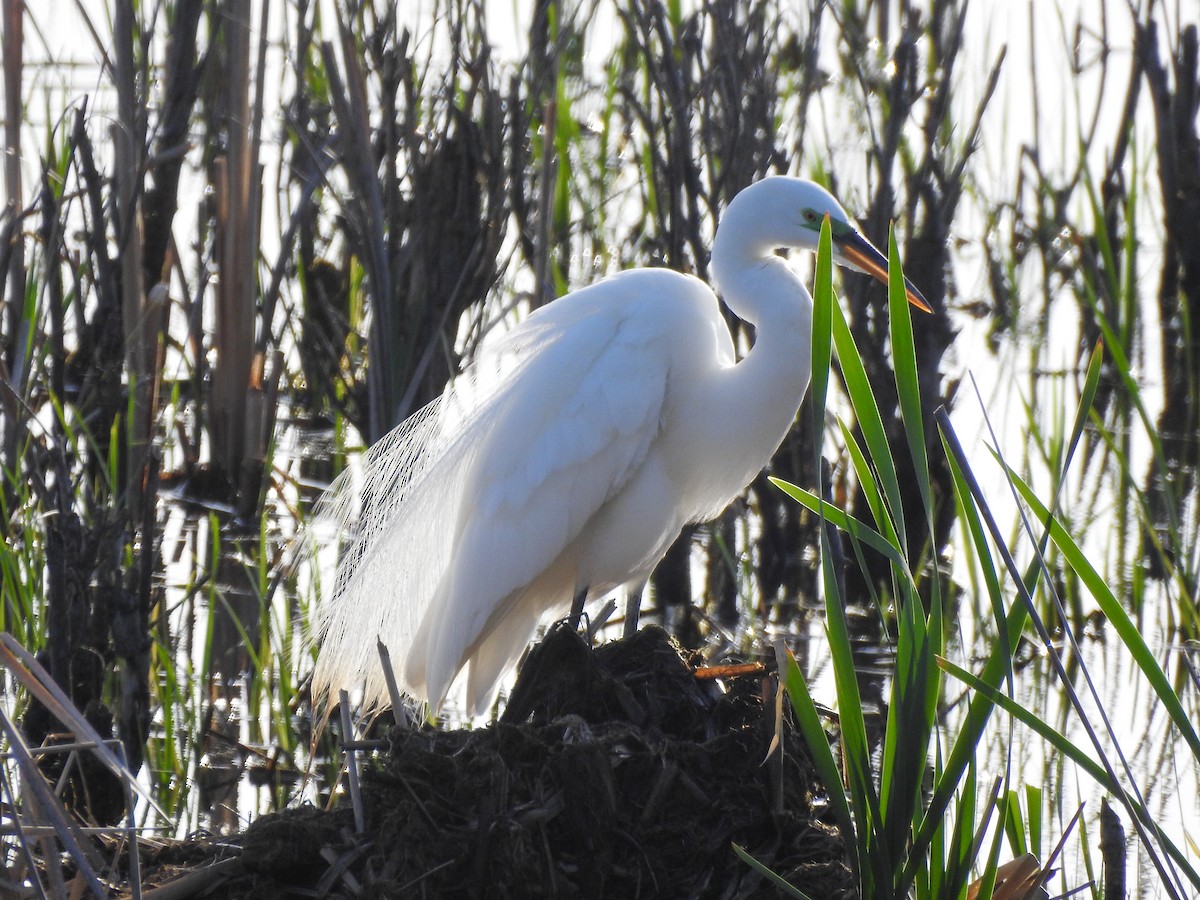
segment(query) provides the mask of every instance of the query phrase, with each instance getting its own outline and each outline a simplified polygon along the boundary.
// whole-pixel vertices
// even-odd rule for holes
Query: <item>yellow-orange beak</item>
[[[833,238],[836,251],[846,263],[885,284],[888,284],[888,265],[886,257],[872,244],[850,226],[840,235],[834,233]],[[927,313],[933,312],[921,292],[905,277],[906,296],[910,304]]]

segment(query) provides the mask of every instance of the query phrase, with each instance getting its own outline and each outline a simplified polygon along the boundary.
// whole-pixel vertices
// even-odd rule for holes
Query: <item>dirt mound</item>
[[[243,836],[240,871],[215,890],[224,897],[285,897],[304,887],[346,897],[357,888],[367,897],[612,897],[775,897],[780,893],[734,854],[734,842],[814,897],[840,897],[851,884],[836,831],[812,801],[822,793],[801,743],[784,716],[784,753],[768,755],[775,729],[774,703],[764,708],[760,677],[733,679],[724,688],[696,678],[688,661],[663,630],[651,628],[593,651],[572,631],[559,627],[529,655],[502,722],[481,730],[392,729],[390,751],[365,776],[366,833],[355,836],[347,808],[327,815],[308,808],[262,818]]]

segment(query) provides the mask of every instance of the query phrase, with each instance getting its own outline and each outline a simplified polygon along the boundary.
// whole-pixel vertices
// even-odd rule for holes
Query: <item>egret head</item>
[[[732,251],[760,255],[764,247],[785,247],[816,252],[818,247],[820,230],[826,216],[830,221],[834,262],[887,283],[888,264],[886,257],[862,235],[836,199],[820,185],[806,180],[785,176],[772,176],[755,183],[738,194],[729,206],[718,229],[718,244],[723,240],[737,248]],[[906,293],[911,304],[927,312],[930,308],[919,291],[906,279]]]

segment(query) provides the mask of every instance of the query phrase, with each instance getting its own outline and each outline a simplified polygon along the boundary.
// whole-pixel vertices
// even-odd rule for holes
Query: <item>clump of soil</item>
[[[783,715],[783,752],[768,753],[777,726],[774,702],[763,706],[761,677],[734,679],[723,688],[695,677],[688,660],[661,629],[647,628],[632,638],[591,650],[572,630],[558,627],[529,656],[502,721],[480,730],[392,729],[391,750],[365,776],[366,833],[355,835],[347,804],[330,815],[307,809],[261,818],[244,835],[238,873],[213,890],[222,897],[294,896],[292,890],[325,890],[325,896],[422,897],[744,898],[781,896],[779,891],[734,854],[734,842],[813,897],[841,897],[851,887],[842,844],[817,798],[823,793],[787,715]]]

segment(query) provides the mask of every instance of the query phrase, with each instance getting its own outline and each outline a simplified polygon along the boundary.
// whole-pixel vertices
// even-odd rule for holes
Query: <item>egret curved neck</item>
[[[780,257],[760,254],[756,259],[740,259],[728,256],[713,259],[715,280],[724,290],[725,302],[735,314],[756,328],[754,345],[744,359],[735,366],[727,388],[742,396],[743,410],[734,414],[742,426],[753,432],[766,431],[780,440],[794,418],[808,384],[811,365],[812,299],[799,278]]]

